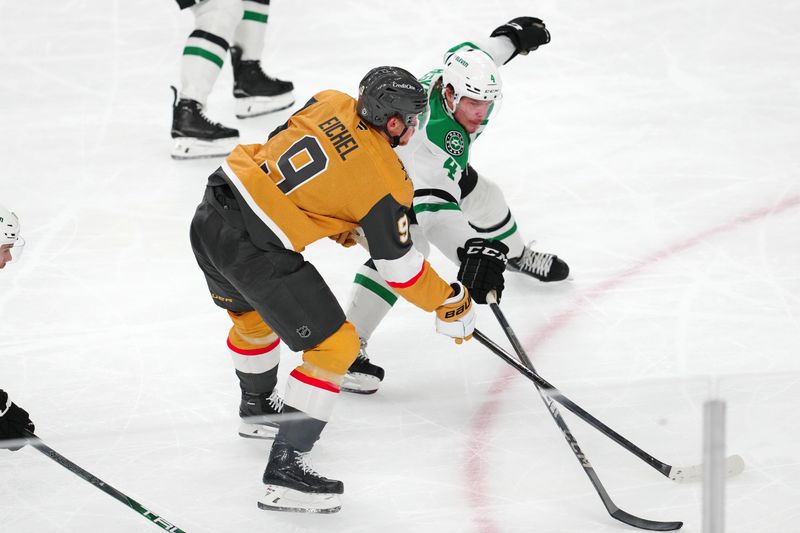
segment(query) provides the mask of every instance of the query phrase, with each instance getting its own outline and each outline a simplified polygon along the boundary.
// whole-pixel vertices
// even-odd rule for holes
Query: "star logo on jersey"
[[[465,149],[465,143],[464,138],[461,132],[453,130],[453,131],[448,132],[445,138],[445,148],[447,152],[453,156],[459,156],[463,154]]]

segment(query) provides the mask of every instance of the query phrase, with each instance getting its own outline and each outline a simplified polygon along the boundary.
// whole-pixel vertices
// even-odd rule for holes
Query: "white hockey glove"
[[[455,338],[455,343],[460,344],[465,340],[471,339],[475,327],[476,317],[475,311],[467,289],[461,283],[452,283],[453,295],[442,303],[436,310],[436,332]]]

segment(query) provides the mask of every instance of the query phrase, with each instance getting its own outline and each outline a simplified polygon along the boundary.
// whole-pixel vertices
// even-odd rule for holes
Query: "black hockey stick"
[[[589,461],[580,448],[578,442],[572,434],[551,397],[541,389],[539,385],[535,383],[535,387],[555,422],[561,430],[570,447],[586,473],[611,517],[636,528],[657,531],[670,531],[682,528],[683,522],[667,522],[647,520],[633,515],[619,508],[611,499]],[[487,298],[489,305],[520,359],[529,370],[536,371],[511,327],[499,307],[494,293],[490,293]]]
[[[27,443],[32,446],[43,454],[79,477],[93,485],[129,507],[149,520],[161,528],[171,533],[185,533],[185,531],[172,524],[160,516],[154,513],[139,503],[82,468],[71,461],[48,446],[38,437],[33,433],[25,430],[25,434],[28,439]]]
[[[501,347],[480,331],[475,330],[474,335],[477,340],[524,376],[546,391],[547,395],[599,431],[635,455],[664,476],[676,482],[696,481],[702,479],[703,465],[679,466],[672,466],[654,457],[637,446],[593,416],[567,397],[558,389],[534,371],[526,367],[520,363]],[[744,468],[744,462],[740,455],[733,455],[726,458],[726,475],[731,476],[736,475],[742,472]]]

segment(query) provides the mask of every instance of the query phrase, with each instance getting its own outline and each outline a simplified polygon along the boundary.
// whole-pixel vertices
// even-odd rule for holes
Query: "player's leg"
[[[342,482],[325,478],[309,467],[308,454],[328,421],[338,394],[340,381],[358,352],[358,338],[352,325],[345,323],[345,316],[335,297],[316,269],[298,253],[275,246],[266,249],[257,248],[250,242],[236,201],[222,187],[209,187],[193,219],[190,233],[193,249],[204,272],[211,270],[203,262],[213,265],[211,279],[216,285],[215,272],[225,278],[292,351],[305,351],[304,362],[291,373],[287,387],[279,428],[263,479],[268,493],[258,501],[262,508],[297,511],[334,512],[340,508],[339,496],[343,491]]]
[[[310,464],[309,453],[329,420],[345,373],[357,355],[359,344],[355,328],[345,320],[344,312],[318,272],[310,263],[304,262],[301,255],[293,252],[277,252],[269,254],[274,267],[271,279],[246,292],[256,303],[257,308],[291,350],[304,352],[303,363],[293,370],[288,379],[280,424],[262,480],[267,489],[258,504],[261,509],[306,512],[336,512],[340,507],[339,495],[343,493],[343,482],[326,478],[317,473]]]
[[[544,282],[560,281],[567,278],[569,271],[568,265],[554,254],[539,252],[524,244],[515,220],[499,186],[476,172],[471,166],[460,180],[462,194],[461,208],[469,218],[470,224],[475,230],[487,239],[503,241],[509,248],[507,270],[515,272],[519,272]]]
[[[293,86],[291,82],[273,78],[265,74],[260,63],[264,47],[266,29],[269,17],[270,0],[243,0],[244,14],[236,29],[234,43],[230,50],[234,77],[234,96],[236,100],[236,114],[239,119],[261,115],[290,107],[294,102]]]
[[[227,340],[227,344],[239,382],[241,393],[239,414],[242,421],[238,430],[241,436],[259,438],[274,438],[278,424],[276,417],[280,412],[282,403],[276,391],[278,366],[280,359],[280,345],[278,337],[261,318],[251,305],[217,267],[219,259],[216,255],[216,242],[228,242],[239,239],[243,226],[235,220],[226,222],[217,211],[226,209],[219,201],[228,202],[224,197],[217,198],[213,188],[209,188],[193,219],[190,236],[195,257],[205,277],[213,302],[227,311],[233,322]]]
[[[239,131],[208,120],[204,112],[208,97],[218,77],[236,28],[242,16],[242,0],[204,0],[190,7],[195,17],[195,28],[188,37],[181,58],[181,91],[176,90],[173,108],[172,136],[175,140],[172,157],[178,159],[188,159],[227,155],[238,142]]]
[[[384,369],[371,363],[366,351],[367,343],[375,330],[391,309],[398,299],[397,295],[379,275],[371,259],[360,267],[354,278],[349,305],[347,311],[347,319],[354,325],[360,340],[360,349],[357,357],[348,372],[342,385],[342,391],[364,394],[370,394],[377,391],[380,383],[384,377]]]
[[[354,279],[346,315],[349,322],[354,324],[360,340],[360,349],[356,359],[348,370],[341,387],[341,391],[363,394],[371,394],[376,392],[385,375],[383,368],[371,362],[367,353],[367,344],[372,335],[398,299],[397,295],[378,273],[372,260],[368,260],[359,269]],[[411,224],[410,229],[413,244],[426,258],[429,253],[430,245],[417,224]]]
[[[278,417],[282,410],[283,401],[276,390],[278,366],[280,361],[280,339],[255,311],[237,313],[228,311],[234,324],[229,333],[227,342],[241,388],[241,398],[239,414],[242,421],[239,428],[239,436],[251,438],[274,438],[278,428]]]

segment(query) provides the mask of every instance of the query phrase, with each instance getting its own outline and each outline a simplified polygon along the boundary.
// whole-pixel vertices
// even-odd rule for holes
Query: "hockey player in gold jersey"
[[[209,179],[205,194],[191,224],[191,241],[198,263],[205,275],[214,302],[228,311],[234,323],[228,338],[243,394],[240,414],[280,413],[278,429],[263,478],[267,493],[259,499],[259,508],[278,510],[337,512],[344,484],[321,476],[308,465],[308,454],[329,419],[343,377],[359,350],[359,337],[319,272],[300,255],[307,245],[327,236],[346,246],[355,243],[356,231],[365,238],[378,273],[404,298],[426,311],[436,311],[436,330],[460,342],[471,337],[476,317],[465,285],[445,282],[411,243],[407,213],[413,198],[413,184],[392,148],[408,142],[427,103],[426,93],[413,75],[398,67],[379,67],[370,71],[360,83],[358,100],[334,90],[319,92],[261,145],[239,145]],[[292,350],[304,352],[303,363],[291,372],[282,404],[274,393],[281,340]]]

